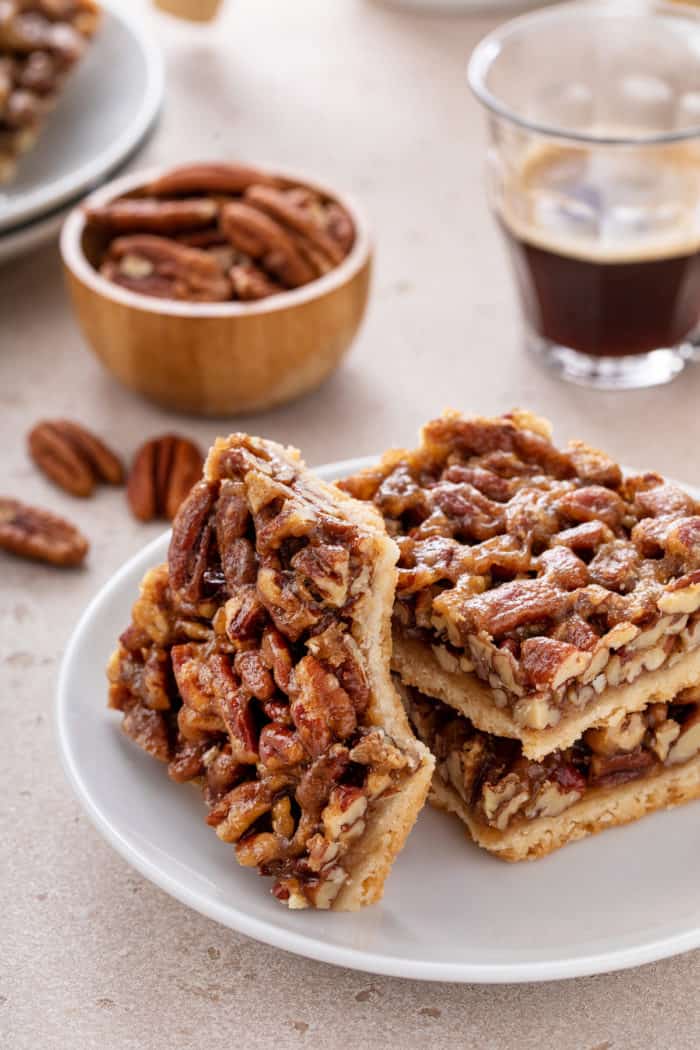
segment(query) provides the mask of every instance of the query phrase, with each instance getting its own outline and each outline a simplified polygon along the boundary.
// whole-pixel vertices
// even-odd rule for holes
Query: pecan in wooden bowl
[[[368,227],[354,203],[305,178],[232,164],[211,163],[123,176],[99,189],[68,217],[60,237],[64,267],[75,312],[88,344],[111,372],[126,385],[170,409],[207,416],[263,410],[292,399],[318,386],[334,369],[351,344],[363,316],[367,301],[372,253]]]

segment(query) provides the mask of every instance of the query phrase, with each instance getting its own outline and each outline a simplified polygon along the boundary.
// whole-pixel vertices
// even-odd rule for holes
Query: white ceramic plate
[[[73,204],[66,206],[39,218],[34,221],[0,235],[0,264],[22,255],[57,237],[64,222]]]
[[[82,195],[56,210],[40,216],[29,222],[0,233],[0,264],[21,256],[52,240],[57,239],[65,220],[75,205],[82,200]],[[137,144],[136,148],[128,157],[127,164],[143,145],[149,134],[148,129],[143,140]]]
[[[700,896],[696,885],[700,858],[700,809],[692,804],[583,841],[535,863],[508,866],[468,843],[456,819],[426,808],[388,880],[383,902],[355,915],[288,911],[274,900],[257,874],[237,866],[230,847],[221,843],[205,823],[199,794],[169,781],[163,767],[135,747],[120,731],[118,714],[106,710],[104,666],[120,631],[126,626],[141,574],[166,556],[167,534],[150,544],[115,575],[86,610],[68,646],[60,676],[57,707],[58,739],[68,777],[94,824],[126,860],[165,891],[209,917],[254,938],[301,955],[370,972],[421,979],[472,982],[520,982],[579,976],[638,965],[700,946]],[[326,479],[345,475],[372,461],[355,461],[327,466],[319,471]]]
[[[68,82],[56,108],[49,116],[36,147],[22,159],[13,182],[0,187],[0,230],[7,230],[52,211],[89,190],[111,173],[135,148],[155,121],[163,98],[164,76],[161,54],[136,16],[111,7],[103,0],[104,12],[103,22],[83,61]]]
[[[506,12],[515,12],[553,2],[555,0],[376,0],[381,4],[388,7],[419,12],[425,14],[443,14],[448,15],[473,14],[484,16],[491,14]]]

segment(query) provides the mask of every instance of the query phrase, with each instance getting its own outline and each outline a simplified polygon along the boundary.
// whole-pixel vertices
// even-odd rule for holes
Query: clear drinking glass
[[[647,387],[672,380],[693,356],[696,333],[700,325],[700,13],[684,4],[588,0],[543,9],[506,23],[479,43],[469,63],[469,84],[489,113],[488,186],[490,202],[509,248],[521,302],[528,350],[564,379],[603,388]]]

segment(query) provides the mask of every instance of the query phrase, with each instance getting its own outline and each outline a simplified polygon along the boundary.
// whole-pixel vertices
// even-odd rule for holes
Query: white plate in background
[[[82,194],[55,210],[40,216],[29,222],[0,233],[0,265],[25,254],[57,238],[66,219],[75,205],[79,204],[83,198]],[[143,141],[139,142],[136,148],[125,162],[126,165],[142,147],[149,136],[148,130]]]
[[[75,792],[97,828],[118,852],[143,875],[182,902],[226,926],[287,951],[360,970],[416,979],[490,983],[537,981],[586,975],[639,965],[700,946],[700,898],[697,887],[700,852],[700,803],[692,803],[589,838],[534,863],[506,864],[469,843],[457,819],[426,807],[386,883],[384,901],[355,914],[288,910],[272,897],[267,884],[254,871],[237,867],[232,847],[221,842],[204,821],[204,808],[197,792],[169,780],[164,768],[134,745],[120,730],[118,713],[106,710],[105,663],[128,619],[142,573],[165,558],[169,536],[164,534],[123,566],[100,592],[83,615],[68,646],[59,679],[56,726],[64,765]],[[349,474],[374,460],[354,460],[323,467],[317,472],[328,479]]]
[[[438,14],[451,15],[468,14],[486,17],[490,14],[504,14],[520,12],[528,8],[541,7],[555,0],[374,0],[379,4],[386,7],[419,12],[425,14]]]
[[[142,140],[158,115],[164,93],[164,69],[161,54],[138,18],[103,1],[102,23],[83,60],[70,77],[54,111],[49,114],[36,146],[21,159],[14,180],[0,186],[0,231],[4,231],[56,210],[69,201],[89,191],[125,160]]]

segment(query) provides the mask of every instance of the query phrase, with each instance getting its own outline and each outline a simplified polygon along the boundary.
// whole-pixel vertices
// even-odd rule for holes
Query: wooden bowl
[[[283,178],[309,187],[338,200],[352,216],[357,234],[352,250],[335,269],[307,285],[257,302],[193,303],[147,297],[122,288],[102,277],[96,268],[101,246],[93,232],[87,229],[82,205],[70,213],[61,232],[61,251],[68,287],[77,320],[90,347],[111,373],[131,389],[172,410],[204,416],[260,411],[282,404],[318,386],[331,373],[350,346],[363,317],[368,296],[372,251],[367,225],[357,206],[342,195],[294,173],[274,172]],[[165,169],[126,175],[101,187],[84,202],[96,206],[137,190],[163,173]]]
[[[168,13],[186,19],[202,22],[211,20],[216,16],[222,0],[155,0],[156,6]]]

